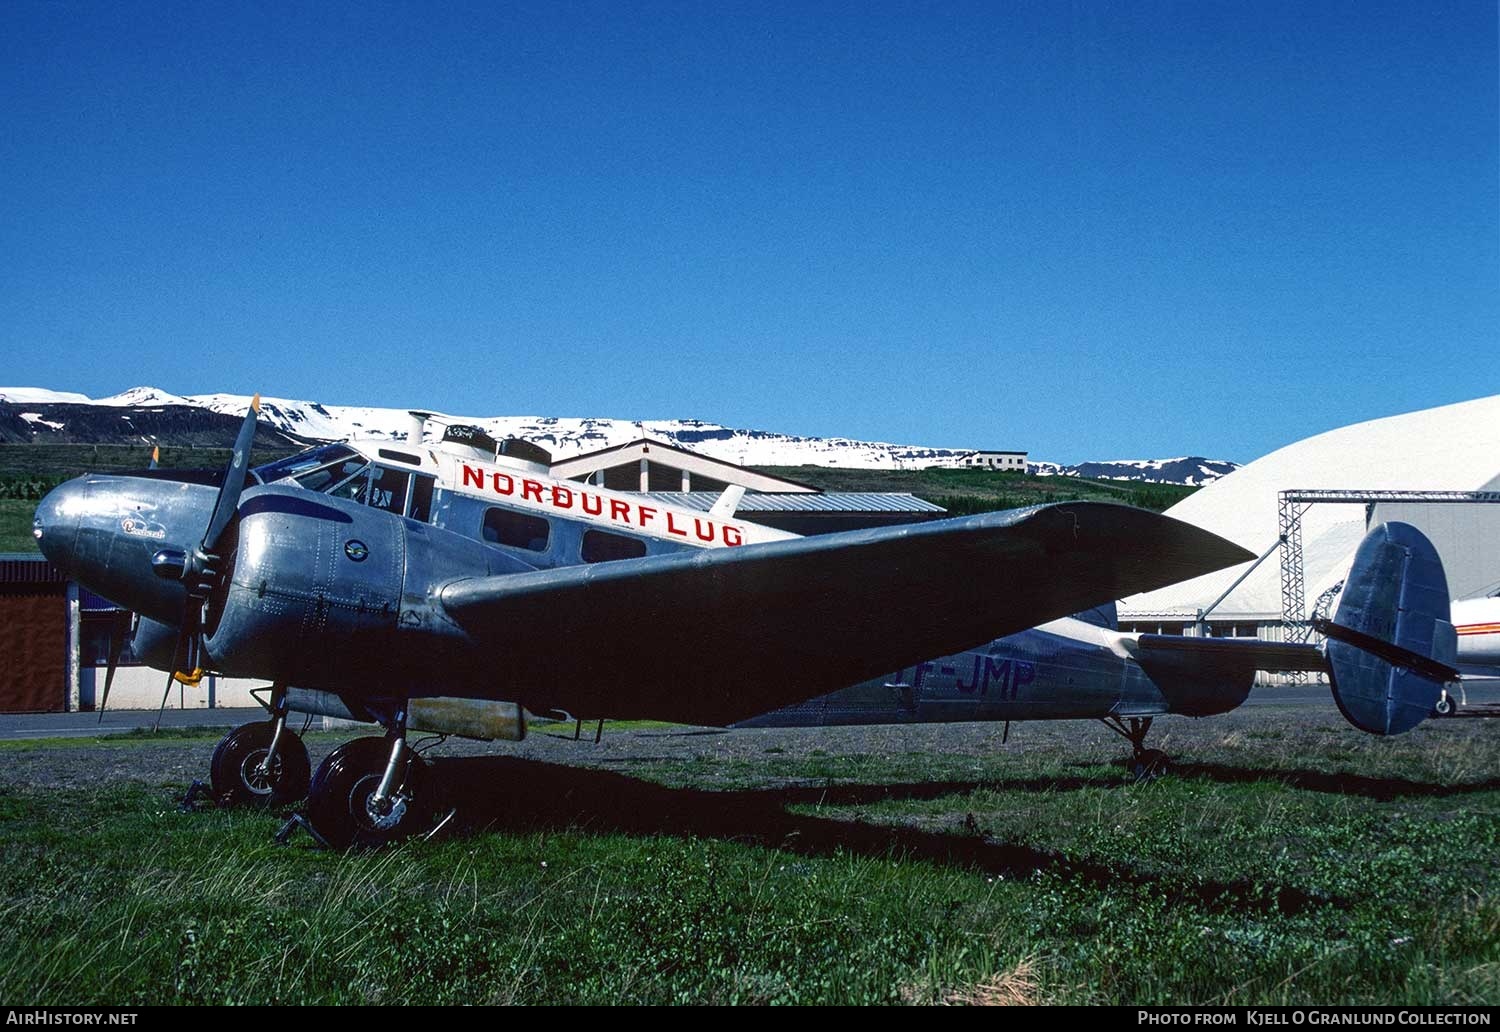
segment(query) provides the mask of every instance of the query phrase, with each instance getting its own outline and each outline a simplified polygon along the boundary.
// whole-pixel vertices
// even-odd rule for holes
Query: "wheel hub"
[[[279,756],[267,763],[268,749],[257,749],[247,754],[241,765],[241,777],[245,787],[258,795],[270,795],[281,775],[281,762]]]
[[[380,779],[376,777],[369,777],[362,780],[356,790],[356,798],[363,798],[362,812],[370,828],[381,830],[387,830],[400,826],[407,810],[407,798],[398,792],[383,800],[377,800],[376,795]]]

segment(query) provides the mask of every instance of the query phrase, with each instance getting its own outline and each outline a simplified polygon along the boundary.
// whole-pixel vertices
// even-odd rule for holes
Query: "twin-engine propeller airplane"
[[[52,491],[36,509],[35,532],[44,555],[87,588],[139,614],[136,653],[189,683],[205,670],[271,681],[270,720],[238,727],[219,744],[213,763],[214,792],[229,799],[308,800],[308,822],[330,845],[377,844],[423,828],[432,805],[423,762],[407,744],[408,730],[519,738],[527,711],[726,725],[1131,594],[1243,562],[1250,553],[1210,533],[1159,515],[1116,505],[1073,503],[806,538],[736,519],[733,487],[708,514],[550,476],[546,453],[522,441],[493,442],[467,427],[444,426],[418,412],[407,441],[328,445],[249,471],[258,399],[240,431],[223,475],[163,470],[75,478]],[[387,733],[335,748],[310,779],[306,749],[287,725],[292,685],[302,709],[377,721]]]
[[[270,680],[269,720],[236,727],[219,743],[212,762],[213,793],[223,800],[289,802],[308,795],[308,822],[331,845],[380,844],[430,824],[434,789],[408,730],[490,739],[523,737],[529,712],[730,726],[874,679],[914,698],[916,719],[1002,719],[1005,711],[943,706],[920,686],[877,676],[898,669],[938,686],[947,655],[1139,592],[1246,561],[1252,554],[1214,535],[1155,513],[1101,503],[1071,503],[806,538],[736,519],[735,487],[706,513],[550,476],[547,453],[522,441],[495,442],[476,431],[417,412],[407,441],[330,444],[248,471],[258,405],[252,403],[224,474],[161,470],[80,477],[55,489],[38,507],[34,529],[46,557],[91,590],[140,614],[134,652],[188,684],[206,671]],[[1193,690],[1191,664],[1169,644],[1115,636],[1055,687],[1053,715],[1129,718],[1138,761],[1151,714],[1228,709],[1218,688]],[[1340,698],[1368,698],[1360,726],[1389,731],[1408,718],[1405,694],[1392,688],[1419,643],[1374,619],[1349,625],[1380,662],[1325,660],[1354,670]],[[387,733],[339,746],[312,774],[305,747],[287,724],[292,711],[377,721]],[[1027,699],[1045,682],[1038,665],[997,668],[991,651],[954,661],[954,681]],[[1116,698],[1102,714],[1080,701],[1099,676],[1117,679]],[[1155,709],[1120,704],[1127,688],[1139,699],[1137,668],[1158,688]],[[1207,672],[1240,671],[1248,660],[1214,654]],[[1112,669],[1098,661],[1105,652],[1131,661]]]

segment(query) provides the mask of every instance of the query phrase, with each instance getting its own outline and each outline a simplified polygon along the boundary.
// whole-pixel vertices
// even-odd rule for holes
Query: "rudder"
[[[1456,634],[1450,620],[1449,597],[1445,573],[1433,544],[1416,528],[1406,523],[1388,522],[1371,529],[1358,549],[1333,621],[1317,621],[1316,628],[1327,636],[1326,655],[1336,705],[1351,724],[1372,734],[1393,735],[1410,730],[1432,713],[1447,682],[1455,678]]]

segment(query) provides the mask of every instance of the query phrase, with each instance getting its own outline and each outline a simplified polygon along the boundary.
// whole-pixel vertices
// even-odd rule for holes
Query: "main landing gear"
[[[211,760],[211,782],[213,799],[230,805],[279,806],[300,800],[308,792],[310,767],[308,753],[299,736],[287,728],[286,692],[283,686],[273,688],[270,720],[242,725],[229,732],[218,744]]]
[[[307,818],[317,836],[334,849],[380,846],[429,829],[434,811],[426,764],[407,743],[404,708],[386,722],[387,736],[357,739],[335,749],[315,771],[308,794]]]
[[[1169,769],[1169,758],[1164,751],[1144,748],[1144,740],[1152,724],[1153,717],[1135,718],[1128,718],[1128,723],[1115,715],[1100,720],[1104,725],[1130,742],[1133,750],[1133,757],[1129,768],[1137,783],[1149,781],[1166,774]]]
[[[387,736],[359,738],[334,749],[311,774],[307,750],[299,735],[287,727],[287,694],[284,686],[275,685],[269,706],[271,720],[245,724],[229,732],[217,745],[211,763],[211,797],[221,805],[282,806],[307,798],[306,820],[321,842],[335,849],[379,846],[429,830],[433,822],[435,789],[423,758],[407,743],[404,705],[383,721]]]

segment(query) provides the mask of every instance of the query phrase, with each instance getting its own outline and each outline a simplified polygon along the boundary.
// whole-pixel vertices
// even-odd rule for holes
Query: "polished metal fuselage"
[[[1225,712],[1242,704],[1250,690],[1254,671],[1247,668],[1216,671],[1196,666],[1189,682],[1160,669],[1155,679],[1144,669],[1134,647],[1135,636],[1067,617],[993,641],[979,648],[926,662],[745,721],[741,726],[829,726],[833,725],[1142,717],[1173,713],[1202,716]]]
[[[557,517],[548,550],[533,554],[481,540],[485,512],[497,503],[438,489],[430,524],[279,482],[245,489],[225,563],[225,584],[210,597],[203,627],[207,668],[367,700],[431,696],[506,699],[540,711],[558,705],[555,685],[515,684],[506,678],[506,659],[446,615],[438,590],[468,579],[576,564],[585,525]],[[952,656],[942,657],[757,718],[759,724],[816,724],[1079,718],[1184,712],[1202,715],[1234,708],[1250,689],[1239,675],[1174,693],[1171,678],[1150,676],[1133,653],[1130,636],[1077,620],[1061,620]],[[136,653],[161,668],[169,667],[186,597],[182,583],[150,575],[152,556],[162,549],[191,550],[207,523],[218,491],[210,484],[177,482],[161,476],[89,475],[60,486],[37,508],[38,543],[51,560],[90,589],[143,615]],[[656,537],[646,543],[650,554],[678,551],[683,545]]]

